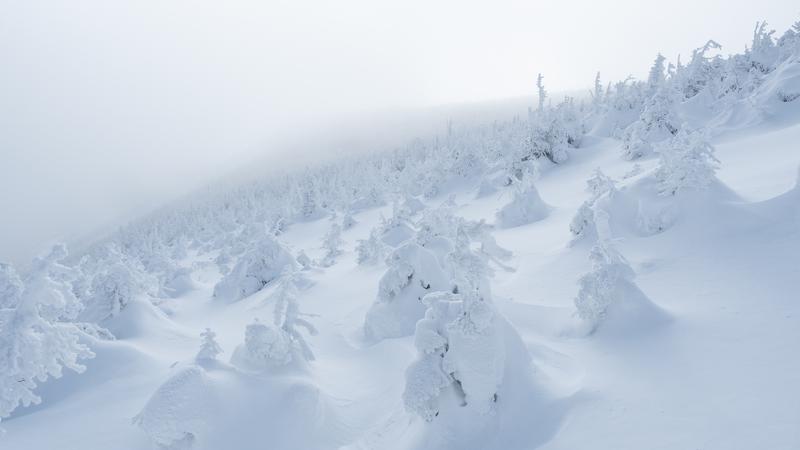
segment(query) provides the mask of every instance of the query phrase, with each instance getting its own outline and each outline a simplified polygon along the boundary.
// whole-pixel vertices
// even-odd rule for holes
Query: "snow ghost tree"
[[[502,266],[501,262],[509,260],[512,256],[512,252],[500,246],[490,231],[492,227],[482,220],[479,222],[474,222],[467,224],[469,237],[480,244],[479,252],[488,259]]]
[[[202,339],[200,349],[197,354],[195,359],[200,362],[205,361],[212,361],[216,360],[218,355],[222,353],[222,349],[216,341],[216,334],[210,328],[206,328],[200,335]]]
[[[134,297],[145,294],[142,280],[137,279],[136,275],[125,263],[117,262],[95,274],[93,278],[89,295],[84,301],[85,308],[80,315],[80,319],[87,322],[98,323],[112,317],[116,317]]]
[[[422,297],[431,292],[446,290],[450,288],[446,275],[434,253],[416,243],[409,242],[394,251],[387,260],[388,268],[380,280],[376,300],[367,313],[364,328],[367,336],[376,339],[399,337],[413,334],[416,322],[423,316],[426,307],[422,302]]]
[[[602,108],[604,94],[603,87],[601,80],[601,76],[600,72],[597,72],[594,82],[594,87],[592,91],[591,90],[592,103],[596,111],[594,112],[599,112]]]
[[[287,272],[282,277],[281,281],[272,297],[275,302],[273,324],[265,324],[256,319],[246,327],[244,343],[237,347],[232,358],[232,362],[241,367],[258,370],[273,369],[286,366],[293,362],[297,365],[314,359],[314,355],[299,329],[304,329],[309,335],[314,335],[318,332],[315,327],[303,317],[310,316],[300,312],[297,300],[298,292],[297,286],[301,276],[298,272]]]
[[[674,195],[686,189],[702,190],[710,186],[715,179],[715,173],[719,162],[714,155],[714,149],[710,144],[702,131],[691,131],[681,130],[673,139],[657,148],[659,159],[659,165],[655,173],[660,194],[665,196]]]
[[[543,219],[548,215],[550,208],[541,198],[531,176],[527,175],[521,180],[514,184],[513,189],[514,189],[512,201],[499,210],[496,215],[496,221],[498,227],[507,228],[515,227],[531,223]]]
[[[232,360],[235,365],[247,368],[266,369],[284,366],[292,361],[292,346],[290,338],[284,331],[277,327],[265,324],[256,319],[252,323],[246,326],[244,343],[235,349]]]
[[[543,111],[546,97],[547,97],[547,93],[544,87],[543,80],[543,76],[540,72],[537,77],[538,104],[538,111]]]
[[[586,323],[591,334],[607,321],[616,330],[632,328],[639,325],[645,328],[664,317],[664,313],[646,297],[634,282],[635,274],[625,258],[616,250],[608,240],[601,239],[591,250],[590,257],[592,264],[592,271],[582,277],[579,282],[580,289],[575,300],[578,317]]]
[[[569,134],[563,124],[555,113],[550,111],[547,111],[538,115],[534,116],[530,124],[529,131],[525,144],[528,159],[535,159],[546,158],[554,164],[559,164],[565,162],[569,159],[568,149],[568,145],[571,140]],[[579,133],[574,133],[575,142],[580,140]]]
[[[296,256],[296,261],[300,266],[303,270],[306,270],[312,267],[312,262],[310,258],[305,252],[305,251],[301,249],[298,253],[297,258]]]
[[[79,342],[81,333],[75,324],[64,321],[74,319],[79,309],[78,301],[68,280],[72,275],[70,269],[60,263],[67,255],[64,245],[56,245],[48,256],[34,260],[29,274],[22,284],[9,270],[7,274],[15,289],[24,286],[14,306],[6,305],[0,309],[0,419],[7,417],[20,405],[27,406],[40,403],[42,399],[34,393],[38,383],[45,382],[49,377],[60,378],[65,367],[79,373],[86,369],[77,361],[95,356],[87,346]]]
[[[592,176],[587,181],[587,185],[586,189],[590,194],[590,198],[581,205],[570,223],[570,231],[574,236],[573,243],[587,235],[592,235],[597,237],[596,222],[596,204],[598,200],[605,195],[612,196],[616,190],[614,181],[603,173],[600,169],[595,169]]]
[[[387,246],[380,237],[380,233],[379,229],[373,229],[367,239],[357,241],[356,249],[357,261],[359,265],[372,265],[384,259],[387,252]]]
[[[307,362],[315,359],[312,351],[304,336],[300,332],[300,328],[304,329],[308,334],[313,336],[317,334],[317,329],[307,320],[303,317],[310,317],[310,315],[300,312],[298,301],[298,284],[300,280],[300,276],[297,272],[285,274],[275,294],[274,325],[282,330],[290,339],[300,352]]]
[[[352,214],[349,210],[344,215],[342,221],[342,228],[343,230],[347,230],[353,227],[357,223]]]
[[[342,229],[338,224],[333,223],[330,229],[323,239],[323,243],[322,247],[325,252],[325,254],[319,264],[324,267],[329,267],[335,264],[337,257],[342,254],[341,247],[342,243],[341,234]]]
[[[636,159],[650,154],[653,149],[653,144],[669,139],[678,132],[680,124],[675,111],[674,96],[667,88],[661,87],[655,93],[647,102],[638,120],[626,128],[623,138],[623,158],[630,160]]]
[[[472,407],[483,413],[489,412],[497,399],[497,392],[504,378],[505,352],[502,329],[499,325],[499,319],[492,306],[474,292],[459,294],[441,292],[428,295],[424,300],[428,308],[423,319],[418,322],[415,335],[415,345],[419,354],[418,359],[406,370],[406,385],[403,395],[404,404],[409,411],[417,414],[427,421],[431,421],[440,413],[443,390],[452,389],[460,405]]]
[[[663,84],[665,80],[665,64],[664,66],[665,57],[659,53],[656,58],[653,65],[650,70],[648,78],[648,87],[654,91],[660,88]]]
[[[296,263],[293,256],[286,248],[273,238],[269,236],[263,236],[259,242],[250,250],[241,256],[231,272],[224,276],[214,289],[214,297],[230,301],[235,301],[251,295],[261,290],[270,282],[280,276],[287,267],[294,267]]]
[[[424,318],[416,323],[415,340],[418,357],[406,370],[406,383],[403,398],[406,409],[431,422],[445,410],[446,416],[456,414],[464,409],[482,414],[495,410],[503,384],[510,370],[524,378],[528,369],[529,356],[516,331],[497,311],[491,298],[487,257],[472,250],[466,227],[462,226],[455,231],[456,238],[452,252],[447,256],[448,268],[455,285],[451,291],[430,293],[423,298],[423,303],[427,307]]]
[[[404,207],[400,202],[395,201],[393,204],[392,215],[389,219],[382,219],[381,228],[381,241],[387,245],[396,248],[414,236],[415,232],[411,219],[410,211]]]

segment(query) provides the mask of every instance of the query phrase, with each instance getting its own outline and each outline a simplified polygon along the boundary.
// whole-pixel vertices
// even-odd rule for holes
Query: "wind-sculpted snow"
[[[158,449],[171,450],[187,450],[192,448],[195,444],[204,440],[207,431],[211,424],[208,423],[215,406],[209,391],[209,380],[203,368],[196,366],[190,366],[180,370],[168,380],[154,393],[141,412],[133,420],[152,440]]]

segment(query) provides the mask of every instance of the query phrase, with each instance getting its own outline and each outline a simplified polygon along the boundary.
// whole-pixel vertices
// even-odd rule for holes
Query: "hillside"
[[[524,117],[484,124],[451,125],[441,137],[414,141],[392,152],[346,157],[192,198],[181,205],[138,220],[82,254],[68,256],[61,245],[19,275],[11,265],[0,265],[0,428],[0,448],[17,449],[442,449],[792,449],[800,447],[800,295],[800,23],[778,38],[759,27],[745,53],[721,57],[712,41],[697,50],[684,67],[656,59],[649,79],[604,85],[599,76],[589,101],[549,99],[540,78],[539,103]]]

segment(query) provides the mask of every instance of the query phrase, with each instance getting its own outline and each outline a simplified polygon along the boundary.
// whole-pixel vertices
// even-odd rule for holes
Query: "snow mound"
[[[133,420],[152,440],[157,448],[165,450],[185,450],[193,448],[195,444],[202,443],[209,426],[209,418],[215,407],[209,380],[204,369],[198,366],[190,366],[181,369],[158,388],[142,410]]]
[[[205,364],[205,367],[191,365],[181,368],[156,390],[141,412],[134,418],[134,422],[148,435],[157,448],[167,450],[235,448],[242,450],[256,450],[264,447],[286,449],[326,449],[348,440],[350,432],[338,416],[335,405],[321,390],[308,380],[294,376],[280,376],[244,373],[222,363]]]

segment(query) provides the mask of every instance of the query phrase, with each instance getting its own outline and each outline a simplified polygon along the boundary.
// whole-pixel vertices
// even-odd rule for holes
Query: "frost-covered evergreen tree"
[[[286,248],[272,237],[264,235],[251,249],[241,256],[231,272],[224,276],[214,289],[214,297],[230,301],[234,301],[244,298],[261,290],[267,284],[281,275],[287,267],[293,267],[297,264],[294,258]]]
[[[312,267],[312,262],[310,258],[305,252],[305,251],[301,249],[296,257],[296,261],[302,269],[306,270]]]
[[[322,247],[325,253],[319,264],[324,267],[329,267],[335,264],[337,257],[342,254],[341,247],[343,242],[341,236],[341,227],[336,223],[332,223],[331,227],[324,237]]]
[[[528,175],[513,185],[513,196],[511,201],[497,212],[496,217],[496,222],[497,226],[505,228],[515,227],[531,223],[542,219],[548,215],[550,208],[541,198],[535,185],[532,175]]]
[[[510,250],[504,248],[499,245],[491,232],[493,226],[487,225],[483,219],[479,222],[474,222],[467,224],[468,232],[471,239],[480,244],[479,251],[486,258],[498,264],[511,258],[512,254]]]
[[[603,86],[601,80],[601,76],[600,72],[597,72],[594,82],[594,86],[592,91],[590,92],[592,97],[592,103],[596,110],[600,108],[603,102],[604,98],[604,93]]]
[[[610,320],[614,322],[611,326],[618,330],[640,326],[646,327],[656,320],[663,318],[664,313],[647,298],[634,282],[635,274],[627,261],[613,246],[609,240],[601,239],[590,251],[590,259],[592,263],[592,271],[582,277],[579,282],[580,288],[575,301],[578,317],[584,321],[589,328],[589,332],[593,332],[605,322]]]
[[[545,101],[547,97],[547,93],[544,86],[543,81],[543,76],[540,72],[537,77],[538,104],[538,111],[544,111]]]
[[[636,159],[650,154],[653,149],[653,145],[672,137],[678,132],[680,125],[675,109],[675,103],[672,93],[661,86],[647,102],[638,120],[629,126],[625,131],[623,145],[623,158],[630,160]]]
[[[195,358],[198,361],[211,361],[216,360],[218,355],[222,353],[222,349],[216,341],[216,334],[210,328],[206,328],[200,335],[202,339],[200,348]]]
[[[275,302],[272,324],[261,323],[257,318],[245,328],[245,341],[235,349],[232,359],[233,364],[246,368],[262,370],[278,368],[292,363],[301,364],[305,361],[310,361],[314,359],[313,353],[305,338],[299,330],[304,329],[309,335],[315,335],[318,330],[305,318],[311,315],[300,312],[298,302],[298,285],[302,279],[301,273],[292,269],[288,269],[282,275],[276,290],[268,300]]]
[[[710,39],[703,47],[693,50],[691,59],[688,64],[684,67],[679,66],[676,72],[676,82],[679,83],[679,89],[685,99],[694,97],[711,84],[716,77],[716,71],[713,59],[707,56],[710,51],[722,49],[722,45]]]
[[[93,323],[98,323],[112,317],[116,317],[132,299],[144,294],[145,290],[144,283],[129,266],[119,261],[95,274],[92,280],[90,292],[84,302],[85,309],[80,314],[81,320]]]
[[[656,91],[662,86],[665,80],[665,65],[664,63],[666,59],[664,56],[659,53],[656,58],[653,65],[650,70],[647,83],[649,87],[652,91]]]
[[[616,190],[614,181],[599,169],[599,168],[594,171],[592,176],[587,181],[586,191],[591,195],[580,207],[570,223],[570,230],[574,237],[573,242],[585,236],[590,235],[597,237],[596,223],[595,214],[596,216],[595,205],[598,199],[605,195],[612,195]]]
[[[447,265],[454,286],[452,290],[427,294],[422,300],[427,308],[423,319],[416,323],[415,344],[419,356],[407,369],[403,399],[407,410],[418,415],[427,421],[433,421],[443,410],[452,415],[462,408],[482,414],[493,412],[499,399],[499,393],[510,368],[518,376],[525,376],[528,355],[515,330],[497,311],[492,302],[487,256],[472,250],[466,223],[462,222],[455,232],[456,238],[452,250],[447,257]]]
[[[349,211],[344,214],[342,221],[342,228],[343,230],[347,230],[351,228],[357,223],[352,214],[350,211]]]
[[[655,176],[658,182],[659,191],[661,195],[675,195],[684,190],[700,190],[708,187],[715,179],[715,173],[719,162],[714,155],[714,150],[703,131],[688,131],[684,129],[668,142],[658,147],[659,163]]]
[[[490,412],[497,399],[497,392],[504,378],[505,353],[503,330],[493,306],[474,291],[457,294],[441,292],[425,296],[424,301],[428,307],[424,317],[417,325],[415,336],[415,346],[418,352],[418,359],[406,370],[406,385],[403,395],[404,404],[408,410],[429,421],[439,415],[445,390],[451,389],[460,403],[482,413]]]
[[[367,239],[363,240],[358,240],[356,247],[357,261],[359,265],[371,265],[383,260],[387,254],[388,248],[381,240],[378,229],[372,229]]]
[[[299,273],[291,273],[285,274],[275,294],[274,325],[280,328],[290,339],[300,352],[307,362],[315,359],[314,355],[310,347],[302,333],[300,332],[300,328],[304,329],[308,334],[313,336],[317,334],[317,329],[307,320],[303,317],[309,317],[310,315],[300,312],[298,301],[298,283],[300,279]]]
[[[380,237],[382,242],[392,247],[397,247],[408,240],[413,237],[415,232],[410,210],[405,208],[402,203],[395,201],[392,206],[392,216],[388,219],[381,218]]]
[[[235,365],[247,368],[260,369],[276,368],[289,364],[292,360],[292,342],[290,336],[281,328],[260,322],[257,318],[252,323],[246,326],[244,343],[237,347],[233,354],[232,361]]]
[[[33,392],[39,383],[62,376],[64,367],[80,373],[86,369],[78,361],[95,356],[87,346],[79,342],[81,333],[76,325],[67,321],[75,318],[79,308],[79,303],[68,280],[75,275],[61,263],[68,253],[63,245],[56,245],[47,256],[34,260],[30,272],[22,283],[11,271],[7,272],[14,289],[24,286],[13,306],[9,303],[0,309],[0,419],[7,417],[19,406],[27,406],[40,403],[42,399]]]
[[[387,260],[388,268],[380,280],[376,299],[366,316],[364,325],[366,335],[372,338],[379,339],[405,336],[413,333],[415,324],[424,314],[425,308],[421,300],[427,293],[449,289],[450,285],[437,257],[433,252],[413,242],[409,242],[394,251]]]

